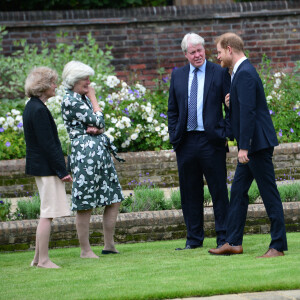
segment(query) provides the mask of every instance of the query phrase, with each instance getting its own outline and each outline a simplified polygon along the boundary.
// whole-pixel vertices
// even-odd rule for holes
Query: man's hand
[[[63,182],[73,182],[73,180],[71,176],[72,175],[68,175],[64,177],[61,179]]]
[[[230,96],[229,92],[225,97],[225,104],[228,108],[229,106]]]
[[[95,135],[99,135],[103,133],[104,133],[104,128],[100,129],[96,127],[87,127],[86,133],[87,132],[88,134]]]
[[[248,150],[240,149],[238,153],[238,160],[240,163],[245,164],[249,162],[248,154]]]

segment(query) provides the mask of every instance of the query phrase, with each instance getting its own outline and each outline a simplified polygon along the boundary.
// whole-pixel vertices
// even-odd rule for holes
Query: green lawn
[[[0,299],[106,299],[159,299],[196,296],[207,296],[211,295],[258,291],[300,289],[300,233],[288,233],[289,250],[284,257],[268,259],[256,259],[255,257],[263,254],[267,249],[270,239],[270,235],[258,235],[244,236],[244,255],[214,257],[206,252],[215,245],[215,239],[206,239],[203,248],[185,251],[173,251],[177,247],[184,246],[183,240],[117,245],[121,255],[100,255],[100,260],[85,260],[79,258],[79,248],[70,248],[50,250],[50,256],[54,262],[61,266],[61,269],[43,269],[28,267],[33,257],[33,252],[0,253]],[[94,251],[99,254],[101,247],[94,247]]]

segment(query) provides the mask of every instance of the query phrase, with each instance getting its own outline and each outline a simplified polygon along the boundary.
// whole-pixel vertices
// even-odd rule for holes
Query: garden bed
[[[167,210],[163,211],[152,211],[127,213],[119,214],[116,226],[115,239],[117,243],[127,243],[177,239],[186,237],[186,229],[181,210]],[[22,220],[18,221],[0,222],[0,251],[32,250],[35,246],[35,237],[38,220]],[[50,248],[79,246],[76,230],[75,221],[75,217],[66,217],[54,219],[52,229],[50,244]],[[269,233],[270,229],[270,224],[263,204],[255,204],[249,206],[244,234]],[[287,232],[293,232],[300,231],[300,202],[283,203]],[[90,232],[90,241],[92,245],[96,245],[103,244],[102,215],[94,215],[91,217]],[[204,220],[205,236],[210,237],[215,236],[214,219],[213,211],[212,207],[204,207]]]

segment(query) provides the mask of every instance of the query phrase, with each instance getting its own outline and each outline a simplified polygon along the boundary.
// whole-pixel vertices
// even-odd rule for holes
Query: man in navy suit
[[[228,148],[226,140],[226,123],[223,117],[223,108],[227,109],[224,103],[225,95],[229,92],[230,84],[230,76],[227,68],[223,69],[218,65],[210,62],[205,59],[204,39],[195,33],[188,33],[183,39],[181,45],[183,52],[189,63],[181,68],[175,69],[172,73],[168,105],[168,124],[170,140],[176,153],[178,168],[182,209],[187,231],[187,238],[185,247],[176,250],[194,249],[202,246],[204,238],[203,219],[204,185],[203,174],[205,178],[212,197],[215,219],[215,227],[217,235],[217,246],[221,246],[225,243],[226,229],[226,217],[229,204],[227,187],[226,152]]]
[[[231,190],[230,205],[228,215],[226,243],[221,248],[208,250],[211,254],[220,255],[240,254],[243,253],[242,242],[249,200],[248,195],[248,191],[254,179],[256,180],[261,196],[271,223],[271,242],[266,253],[259,257],[270,257],[283,256],[287,246],[284,217],[282,203],[276,185],[274,167],[272,161],[274,146],[278,145],[276,134],[269,112],[261,79],[255,69],[244,54],[244,47],[242,39],[237,35],[233,33],[227,33],[218,37],[216,41],[218,56],[222,66],[232,68],[232,80],[230,92],[230,102],[228,94],[226,98],[226,104],[229,100],[229,116],[234,136],[238,144],[238,162]]]

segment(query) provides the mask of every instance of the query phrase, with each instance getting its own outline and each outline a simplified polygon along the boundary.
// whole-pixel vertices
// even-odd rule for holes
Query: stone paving
[[[226,295],[221,295],[206,297],[179,298],[173,299],[174,300],[300,300],[300,289],[296,290],[274,291],[263,292],[249,293],[234,294]],[[299,285],[300,287],[300,282]]]

